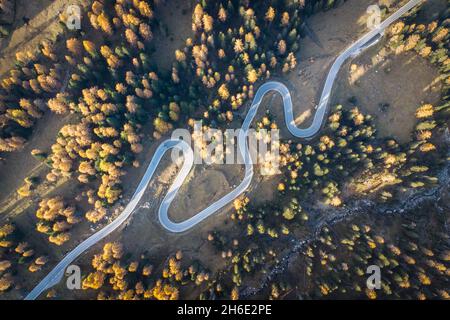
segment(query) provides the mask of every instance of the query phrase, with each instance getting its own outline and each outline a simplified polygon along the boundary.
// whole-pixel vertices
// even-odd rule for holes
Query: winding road
[[[179,233],[188,230],[215,213],[238,197],[249,187],[253,177],[253,165],[247,143],[247,136],[248,132],[263,98],[269,92],[278,92],[282,97],[285,116],[285,123],[288,129],[297,138],[309,138],[315,135],[322,127],[334,82],[341,67],[348,58],[356,56],[369,47],[377,43],[381,37],[385,29],[403,15],[423,0],[411,0],[386,19],[377,27],[366,34],[339,55],[331,67],[326,79],[319,103],[312,124],[307,128],[302,129],[297,127],[294,119],[291,96],[288,89],[283,83],[275,81],[269,81],[260,86],[256,94],[244,121],[238,137],[238,147],[245,164],[245,176],[243,180],[235,189],[192,217],[182,222],[173,222],[168,215],[168,211],[172,202],[193,166],[194,156],[192,149],[185,141],[170,139],[163,142],[157,149],[145,173],[129,203],[120,215],[112,222],[88,238],[67,254],[31,292],[26,296],[24,300],[34,300],[44,291],[60,282],[66,269],[75,259],[92,246],[104,238],[115,230],[130,217],[143,196],[146,189],[153,176],[160,161],[166,152],[172,149],[182,150],[184,160],[182,168],[171,185],[158,210],[159,221],[164,228],[171,232]]]

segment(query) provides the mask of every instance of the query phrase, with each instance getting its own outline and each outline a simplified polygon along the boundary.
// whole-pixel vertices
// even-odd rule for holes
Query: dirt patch
[[[190,174],[191,178],[189,182],[185,183],[180,190],[174,201],[173,205],[169,212],[169,217],[176,222],[181,222],[193,216],[208,206],[208,205],[221,198],[222,193],[227,193],[233,189],[230,185],[225,175],[220,170],[203,170],[192,170]]]
[[[16,52],[28,50],[35,51],[43,40],[55,40],[58,34],[62,33],[63,28],[59,21],[59,13],[65,11],[69,4],[64,0],[42,0],[36,1],[16,0],[16,11],[15,18],[10,36],[0,40],[0,79],[14,64]],[[72,0],[70,5],[86,5],[85,1],[81,0]],[[24,22],[29,19],[27,23]]]
[[[36,122],[35,129],[32,135],[22,150],[17,152],[8,153],[4,155],[4,161],[0,161],[0,203],[6,199],[10,195],[15,194],[16,190],[23,184],[23,180],[27,177],[38,175],[43,170],[45,170],[45,165],[34,158],[31,154],[32,149],[38,149],[45,152],[49,152],[52,145],[59,131],[64,125],[69,123],[73,116],[69,115],[63,117],[47,111],[41,120]]]
[[[412,52],[399,55],[387,55],[381,44],[370,49],[353,61],[345,65],[335,86],[332,104],[349,104],[349,99],[364,112],[374,116],[376,126],[380,137],[393,137],[402,143],[408,142],[416,122],[415,112],[418,107],[425,103],[436,104],[440,99],[441,85],[438,72],[429,62]]]

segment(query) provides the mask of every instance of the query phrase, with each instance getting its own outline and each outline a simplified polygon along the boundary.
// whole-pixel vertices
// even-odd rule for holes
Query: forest
[[[93,229],[107,223],[123,197],[123,177],[142,164],[138,160],[146,140],[157,143],[175,128],[189,128],[199,119],[205,127],[224,129],[237,119],[264,80],[285,75],[296,68],[299,46],[305,34],[305,19],[318,12],[332,10],[346,1],[335,0],[290,0],[252,1],[242,0],[198,1],[192,11],[192,37],[186,39],[184,46],[171,53],[174,58],[171,70],[161,70],[151,56],[159,48],[153,36],[161,27],[155,10],[160,0],[94,0],[84,15],[82,30],[62,33],[55,42],[43,42],[37,51],[18,52],[14,66],[0,84],[0,160],[8,154],[21,152],[44,114],[52,113],[59,117],[70,115],[72,120],[60,129],[49,150],[34,149],[30,154],[49,168],[44,181],[29,176],[17,191],[19,198],[37,198],[36,188],[43,183],[50,188],[65,178],[75,185],[77,194],[40,197],[34,214],[35,231],[45,237],[49,250],[37,249],[27,241],[27,230],[21,230],[12,220],[0,226],[0,300],[15,291],[24,291],[20,279],[35,273],[44,276],[49,260],[49,251],[56,247],[71,248],[73,234],[83,224]],[[281,141],[282,177],[275,190],[276,201],[254,205],[247,195],[236,200],[228,219],[234,232],[214,228],[207,236],[208,245],[223,263],[222,269],[214,273],[200,261],[192,260],[181,250],[172,253],[163,261],[157,261],[147,252],[138,253],[139,259],[132,259],[119,241],[104,242],[96,253],[90,252],[90,272],[83,277],[82,288],[88,297],[100,299],[239,299],[255,295],[263,299],[301,298],[378,298],[449,299],[450,245],[448,229],[449,210],[443,198],[443,213],[432,203],[391,217],[367,214],[315,231],[310,228],[317,200],[331,211],[345,210],[355,201],[365,198],[388,207],[405,200],[405,195],[438,188],[450,156],[448,148],[450,108],[449,5],[446,10],[430,23],[416,22],[419,9],[391,26],[385,36],[384,48],[393,56],[413,52],[438,69],[442,86],[441,101],[437,106],[426,103],[417,106],[415,128],[409,143],[400,144],[393,138],[379,139],[372,115],[363,113],[355,100],[349,99],[347,104],[332,106],[323,130],[313,141]],[[289,243],[308,238],[297,249],[295,261],[302,269],[271,276],[271,270],[277,269]],[[365,266],[369,264],[379,265],[387,276],[380,291],[365,289]],[[277,128],[278,124],[269,112],[257,127]],[[0,17],[9,10],[8,1],[0,1]],[[46,293],[46,298],[58,298],[59,292],[54,288]],[[250,288],[255,281],[265,284],[258,290]],[[68,17],[62,12],[59,23],[64,24]],[[383,15],[389,12],[389,7],[382,7]]]

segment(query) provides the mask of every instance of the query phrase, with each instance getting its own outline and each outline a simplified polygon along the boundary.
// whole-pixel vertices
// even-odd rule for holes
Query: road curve
[[[292,101],[289,90],[283,83],[275,81],[269,81],[260,86],[254,98],[238,136],[238,147],[245,164],[245,176],[242,182],[232,191],[189,219],[181,222],[173,222],[168,215],[168,210],[179,189],[192,168],[194,157],[192,149],[185,141],[170,139],[163,142],[157,149],[146,171],[130,201],[122,213],[112,222],[82,242],[65,256],[33,290],[26,296],[24,300],[34,300],[44,291],[60,282],[68,265],[74,261],[81,254],[115,230],[129,218],[141,199],[161,159],[168,150],[177,149],[183,153],[184,159],[183,165],[175,180],[170,187],[159,208],[158,215],[161,225],[169,231],[177,233],[188,230],[216,212],[231,202],[248,189],[253,177],[253,165],[247,143],[247,137],[248,131],[263,98],[266,94],[273,91],[280,94],[283,101],[285,117],[285,123],[288,129],[297,138],[309,138],[313,136],[321,129],[326,112],[334,81],[342,65],[348,58],[356,56],[369,47],[377,43],[386,28],[403,15],[423,0],[411,0],[385,20],[376,28],[367,33],[339,55],[331,67],[326,79],[319,103],[312,124],[307,128],[301,129],[296,126],[293,114]]]

